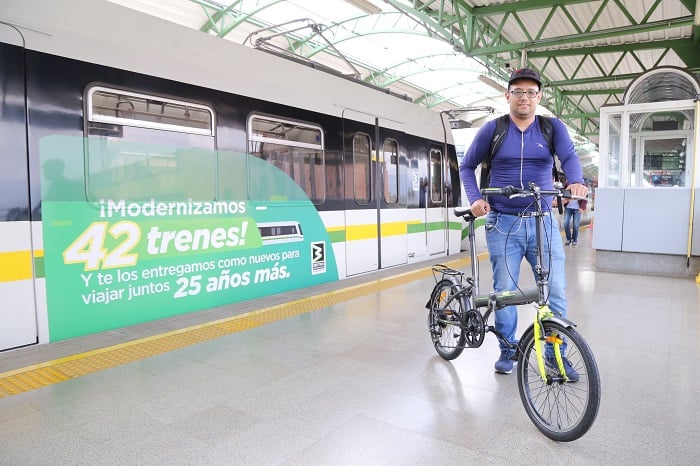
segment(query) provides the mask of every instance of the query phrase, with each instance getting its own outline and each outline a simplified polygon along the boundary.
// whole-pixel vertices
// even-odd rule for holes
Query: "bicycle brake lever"
[[[563,215],[562,197],[560,193],[556,196],[557,202],[557,209],[559,214],[562,215]]]

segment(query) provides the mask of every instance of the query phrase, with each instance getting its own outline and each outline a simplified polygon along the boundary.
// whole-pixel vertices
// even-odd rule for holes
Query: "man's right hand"
[[[476,217],[480,217],[485,215],[490,211],[490,207],[489,203],[482,199],[478,199],[471,204],[471,211]]]

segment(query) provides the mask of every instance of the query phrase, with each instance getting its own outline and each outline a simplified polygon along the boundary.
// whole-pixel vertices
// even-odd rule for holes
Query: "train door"
[[[407,263],[408,249],[408,230],[406,200],[407,163],[405,149],[400,142],[407,140],[402,133],[378,127],[378,134],[377,145],[379,152],[376,163],[377,168],[378,232],[380,255],[380,269]]]
[[[376,176],[377,171],[376,152],[373,148],[378,135],[375,118],[346,108],[343,112],[343,138],[345,167],[344,171],[345,201],[344,209],[345,235],[345,252],[346,274],[350,276],[379,269],[378,208]]]
[[[427,194],[428,200],[425,211],[426,218],[425,222],[426,228],[428,251],[430,255],[441,254],[445,252],[448,231],[447,214],[447,192],[445,188],[445,173],[444,158],[441,150],[436,148],[431,148],[429,156],[429,168]]]
[[[38,339],[36,305],[34,290],[33,254],[30,212],[27,147],[26,139],[27,131],[24,66],[25,56],[22,39],[14,28],[0,24],[0,111],[0,138],[2,145],[0,156],[0,303],[0,351],[36,343]]]

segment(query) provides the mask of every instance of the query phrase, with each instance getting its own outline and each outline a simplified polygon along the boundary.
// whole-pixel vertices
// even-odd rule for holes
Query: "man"
[[[581,216],[587,207],[587,200],[563,199],[564,207],[563,223],[567,241],[565,245],[576,248],[578,243],[578,236]],[[568,183],[564,186],[568,188]]]
[[[535,218],[518,216],[520,212],[534,210],[531,198],[513,198],[495,196],[487,201],[482,198],[474,171],[487,156],[498,121],[492,119],[480,129],[460,165],[460,175],[474,216],[487,215],[485,225],[487,245],[493,272],[493,287],[496,292],[517,290],[521,260],[525,257],[534,269],[537,251],[535,232]],[[504,141],[491,160],[490,187],[516,186],[527,187],[530,181],[545,189],[553,189],[553,157],[541,130],[535,111],[542,97],[540,76],[534,69],[525,68],[512,71],[505,96],[510,108],[510,121]],[[547,243],[544,257],[551,258],[551,263],[542,265],[549,268],[549,304],[552,311],[566,318],[567,304],[565,292],[565,255],[555,215],[545,217]],[[566,127],[557,119],[551,119],[553,133],[553,146],[566,176],[571,182],[568,187],[573,195],[586,196],[587,189],[583,182],[582,169]],[[495,311],[495,328],[511,342],[516,343],[517,311],[515,306],[509,306]],[[495,365],[496,373],[511,374],[516,356],[515,351],[500,343],[501,354]],[[565,357],[564,364],[569,381],[578,381],[579,375]],[[543,207],[548,210],[552,200],[551,195],[544,200]]]

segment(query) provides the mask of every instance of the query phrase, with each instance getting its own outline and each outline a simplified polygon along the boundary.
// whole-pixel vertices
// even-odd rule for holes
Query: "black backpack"
[[[496,128],[491,139],[489,150],[486,157],[481,164],[480,188],[485,188],[489,186],[490,176],[491,162],[496,151],[500,148],[507,133],[510,122],[510,116],[507,114],[498,118]],[[556,165],[555,154],[553,143],[554,131],[552,123],[550,118],[541,115],[537,115],[539,125],[543,136],[547,143],[553,158],[553,179],[558,182],[558,173]]]

